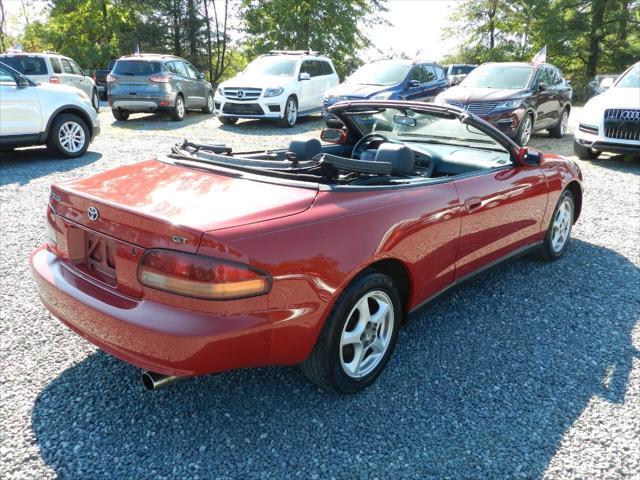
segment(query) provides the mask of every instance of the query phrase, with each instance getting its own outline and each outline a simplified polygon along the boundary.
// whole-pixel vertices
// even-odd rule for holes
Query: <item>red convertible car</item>
[[[303,373],[316,384],[342,392],[357,392],[376,379],[392,355],[399,328],[407,315],[449,288],[502,261],[532,250],[549,261],[564,254],[572,227],[580,213],[583,194],[581,172],[573,161],[518,146],[483,120],[453,107],[397,101],[357,101],[335,104],[331,110],[344,124],[343,128],[324,130],[321,139],[296,140],[283,150],[235,153],[225,146],[182,143],[165,157],[124,166],[85,178],[53,185],[47,212],[48,243],[30,256],[43,305],[67,326],[108,353],[148,371],[143,374],[144,385],[151,389],[178,378],[247,367],[299,364]]]

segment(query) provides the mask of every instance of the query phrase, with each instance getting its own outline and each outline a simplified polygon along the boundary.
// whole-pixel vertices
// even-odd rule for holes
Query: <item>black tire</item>
[[[557,124],[552,128],[548,130],[551,137],[556,138],[562,138],[566,132],[568,125],[569,113],[569,109],[564,109]]]
[[[186,112],[186,107],[184,99],[182,95],[178,94],[176,98],[174,106],[170,112],[171,119],[174,121],[180,121],[184,120]]]
[[[523,118],[518,129],[515,139],[516,143],[521,146],[525,146],[528,142],[533,132],[534,122],[533,116],[528,113]],[[527,121],[530,122],[528,133],[526,130]]]
[[[564,190],[560,196],[557,203],[552,216],[544,238],[543,244],[537,254],[537,258],[547,261],[553,261],[559,259],[564,253],[569,243],[572,228],[575,218],[575,200],[571,191],[569,190]],[[558,212],[563,202],[567,202],[570,206],[570,218],[568,221],[568,229],[564,243],[560,249],[554,248],[553,242],[554,226]]]
[[[597,159],[601,152],[593,149],[589,147],[586,147],[578,143],[576,139],[574,138],[573,146],[573,150],[576,156],[581,159],[588,160],[592,160]]]
[[[56,154],[65,158],[75,158],[81,156],[87,151],[91,138],[89,128],[82,118],[73,114],[65,113],[57,116],[52,123],[46,144],[49,149]],[[72,149],[70,145],[79,146],[75,141],[66,145],[62,143],[60,136],[64,135],[63,128],[70,129],[76,129],[76,126],[83,130],[84,138],[84,142],[79,149]]]
[[[402,318],[401,297],[392,280],[385,275],[375,271],[367,271],[355,279],[344,291],[332,309],[322,329],[312,352],[300,365],[301,372],[312,382],[324,388],[344,393],[357,393],[372,383],[379,375],[385,367],[393,352]],[[340,343],[343,332],[349,320],[353,321],[355,314],[354,307],[368,294],[378,294],[382,291],[393,304],[393,322],[389,337],[388,346],[372,370],[360,378],[355,378],[346,373],[340,358],[344,358],[344,350],[348,346],[340,347]],[[371,355],[367,346],[364,359]]]
[[[125,121],[129,118],[129,114],[130,115],[128,111],[117,108],[112,108],[112,113],[114,117],[117,121]]]
[[[16,147],[4,146],[0,146],[0,152],[10,152],[14,150],[15,148]]]
[[[92,94],[91,101],[93,108],[97,111],[95,112],[99,112],[100,104],[100,100],[99,95],[97,89],[93,89]]]
[[[219,120],[222,124],[227,125],[233,125],[237,123],[238,119],[239,118],[228,117],[224,117],[220,116],[222,117],[218,117]]]
[[[212,93],[210,92],[207,97],[206,103],[202,110],[203,113],[208,114],[212,114],[214,110],[214,98]]]
[[[297,114],[298,110],[298,106],[296,98],[294,96],[290,96],[287,100],[282,118],[278,121],[278,125],[285,128],[292,128],[296,123],[298,118]]]

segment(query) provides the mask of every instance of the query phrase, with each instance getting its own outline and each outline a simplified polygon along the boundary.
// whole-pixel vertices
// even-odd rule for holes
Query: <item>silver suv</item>
[[[177,56],[154,54],[139,54],[119,58],[107,78],[109,103],[116,120],[127,120],[131,112],[153,112],[159,110],[168,111],[174,121],[182,121],[188,109],[198,109],[210,115],[214,109],[214,93],[211,85],[200,72],[187,61]]]
[[[92,105],[97,112],[99,108],[99,102],[98,91],[93,78],[87,75],[72,58],[53,52],[31,53],[17,53],[0,53],[0,61],[16,70],[32,81],[39,84],[49,83],[65,85],[82,90],[91,100]]]

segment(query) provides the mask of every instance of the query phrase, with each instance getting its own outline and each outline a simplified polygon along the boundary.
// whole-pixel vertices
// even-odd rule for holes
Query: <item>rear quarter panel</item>
[[[561,193],[572,183],[579,187],[580,195],[578,209],[580,209],[583,202],[583,180],[581,171],[578,165],[574,162],[558,155],[552,154],[544,154],[541,170],[547,181],[549,193],[545,214],[540,229],[545,230],[548,228],[552,215]],[[575,221],[580,213],[578,210]]]
[[[359,273],[378,260],[393,259],[401,261],[409,274],[411,286],[406,309],[418,304],[451,283],[460,226],[460,213],[456,191],[451,181],[414,188],[367,192],[321,191],[313,206],[305,212],[294,216],[241,227],[212,231],[204,235],[198,252],[203,254],[252,264],[269,272],[274,279],[268,302],[272,325],[271,364],[291,364],[301,362],[309,353],[331,308],[344,289]]]

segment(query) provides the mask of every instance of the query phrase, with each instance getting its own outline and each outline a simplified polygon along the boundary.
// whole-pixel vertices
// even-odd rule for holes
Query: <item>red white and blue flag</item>
[[[546,63],[547,49],[546,44],[541,50],[536,53],[532,60],[532,64],[535,66],[544,63]]]

